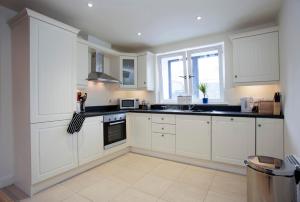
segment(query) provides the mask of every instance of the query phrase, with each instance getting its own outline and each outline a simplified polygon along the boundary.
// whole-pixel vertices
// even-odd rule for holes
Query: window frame
[[[187,79],[184,79],[184,89],[187,95],[192,96],[193,92],[192,81],[193,80],[192,76],[192,64],[191,55],[195,53],[212,51],[213,50],[218,50],[219,60],[219,79],[220,95],[220,99],[209,99],[209,103],[221,103],[219,104],[225,103],[224,97],[225,85],[225,70],[224,63],[225,65],[224,50],[224,42],[220,42],[222,43],[218,43],[206,46],[194,48],[184,49],[167,53],[162,53],[157,55],[158,79],[158,90],[157,94],[159,103],[164,104],[177,104],[177,98],[173,99],[164,99],[163,91],[162,68],[162,64],[161,62],[163,58],[171,57],[182,56],[183,60],[184,75]],[[201,104],[203,99],[195,99],[193,96],[192,104]]]
[[[176,52],[167,54],[160,55],[157,57],[158,65],[158,69],[159,77],[158,75],[159,81],[159,96],[160,103],[169,103],[176,104],[177,102],[177,98],[175,99],[164,99],[163,90],[163,86],[162,69],[162,65],[161,60],[164,58],[180,56],[182,56],[183,60],[183,68],[184,72],[182,76],[187,76],[187,70],[186,55],[186,51],[180,51]],[[182,78],[184,79],[184,88],[185,92],[188,92],[188,83],[187,79]]]
[[[215,45],[207,47],[199,48],[197,49],[187,50],[187,56],[188,66],[187,66],[189,74],[188,76],[189,80],[188,83],[189,87],[188,90],[188,94],[192,96],[193,95],[193,85],[192,81],[193,79],[189,76],[193,76],[192,73],[192,54],[198,53],[201,52],[207,52],[215,50],[218,50],[219,64],[219,81],[220,95],[220,99],[209,99],[209,103],[224,103],[224,86],[225,88],[224,79],[224,55],[223,57],[224,49],[224,45],[220,44],[221,45]],[[192,97],[193,101],[191,102],[196,103],[201,103],[201,99],[196,99],[193,97]]]

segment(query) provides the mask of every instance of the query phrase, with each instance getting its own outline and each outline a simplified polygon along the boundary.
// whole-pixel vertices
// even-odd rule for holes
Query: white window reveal
[[[191,95],[193,99],[193,103],[201,103],[203,96],[197,87],[202,83],[206,83],[208,87],[207,92],[210,103],[223,102],[224,99],[223,56],[223,44],[215,46],[197,49],[187,50],[170,54],[158,55],[160,91],[160,99],[161,103],[175,103],[177,99],[177,96],[184,95]]]

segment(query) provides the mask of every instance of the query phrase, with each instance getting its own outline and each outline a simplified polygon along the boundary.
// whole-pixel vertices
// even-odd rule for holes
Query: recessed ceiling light
[[[201,20],[203,18],[201,16],[197,16],[196,18],[197,20]]]
[[[140,36],[143,34],[140,32],[138,32],[137,35]]]
[[[91,2],[89,2],[88,5],[88,7],[91,7],[89,8],[93,7],[93,3]]]

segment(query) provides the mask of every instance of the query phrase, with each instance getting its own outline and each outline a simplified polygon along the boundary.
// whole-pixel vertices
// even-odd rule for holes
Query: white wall
[[[295,154],[300,156],[300,123],[299,119],[300,109],[300,89],[299,91],[300,83],[300,53],[299,49],[300,41],[300,0],[282,0],[282,6],[279,19],[280,29],[280,43],[281,87],[284,93],[284,103],[285,125],[285,154]]]
[[[86,102],[86,106],[110,105],[114,105],[118,104],[118,100],[121,98],[140,98],[141,102],[143,100],[150,103],[155,103],[155,97],[154,93],[149,92],[141,90],[136,90],[132,91],[124,90],[120,89],[117,84],[102,83],[88,82],[88,97]]]
[[[12,83],[11,78],[11,48],[10,29],[6,21],[17,13],[13,11],[0,6],[0,88],[0,150],[0,188],[7,185],[11,184],[13,182],[14,168],[13,170],[14,154],[13,143],[12,120],[12,96],[11,87]]]

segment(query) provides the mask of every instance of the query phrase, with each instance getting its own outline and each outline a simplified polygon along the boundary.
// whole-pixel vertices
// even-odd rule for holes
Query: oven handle
[[[121,121],[117,122],[109,123],[110,126],[119,124],[124,123],[126,122],[124,121]]]

